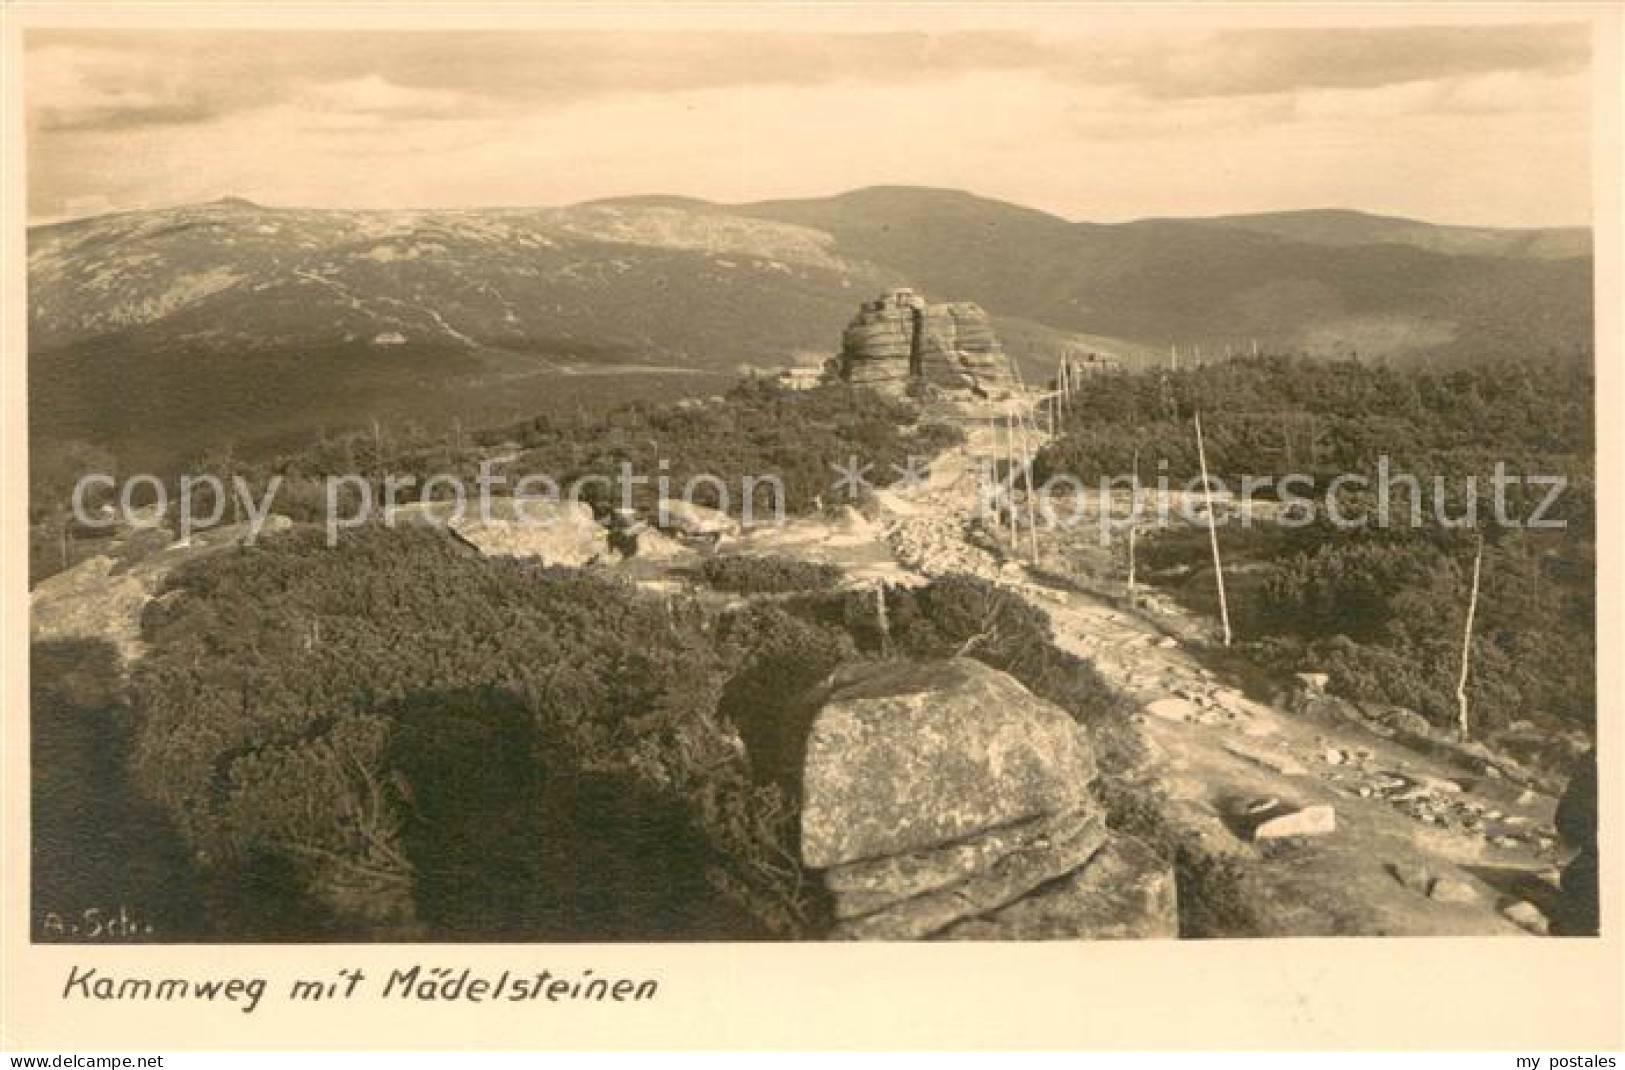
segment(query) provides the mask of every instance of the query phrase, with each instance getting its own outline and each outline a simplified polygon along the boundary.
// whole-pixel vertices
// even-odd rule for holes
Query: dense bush
[[[842,571],[833,565],[780,556],[719,555],[708,558],[699,567],[701,579],[719,590],[750,594],[769,594],[831,589],[841,581]]]
[[[97,641],[40,641],[32,644],[30,671],[32,930],[37,940],[83,939],[83,926],[118,920],[121,907],[133,922],[152,931],[120,934],[131,939],[181,940],[206,934],[198,910],[200,896],[184,847],[159,808],[141,799],[131,787],[127,770],[132,722],[121,693],[119,658],[111,644]],[[69,933],[67,925],[81,926],[81,934]]]
[[[597,777],[619,785],[621,799],[646,798],[649,811],[674,815],[697,843],[731,839],[736,850],[669,858],[687,883],[712,876],[772,899],[728,867],[751,862],[741,832],[726,826],[710,837],[706,826],[775,811],[773,799],[761,799],[715,706],[729,669],[700,609],[586,574],[474,558],[431,532],[368,531],[330,548],[302,533],[197,563],[172,581],[191,596],[154,604],[144,624],[151,651],[133,681],[141,722],[134,761],[144,790],[174,816],[192,843],[218,864],[241,864],[267,852],[293,865],[316,898],[404,925],[438,908],[410,898],[425,891],[412,880],[437,860],[412,853],[424,793],[401,765],[403,723],[420,723],[426,709],[449,723],[460,717],[504,748],[520,747],[541,772],[526,796],[499,800],[504,810],[533,808],[539,855],[569,859],[584,835],[544,819],[579,809],[580,799],[558,797],[555,786]],[[478,919],[537,935],[582,935],[567,928],[548,933],[547,918],[572,914],[539,899],[568,897],[584,908],[616,877],[602,872],[575,887],[515,888],[516,900],[465,918],[453,928],[475,936]],[[501,730],[487,722],[501,710],[522,710],[520,721]]]
[[[1250,633],[1268,659],[1291,668],[1328,672],[1334,691],[1352,698],[1407,707],[1442,725],[1454,723],[1457,706],[1455,695],[1474,546],[1467,538],[1345,539],[1269,562],[1244,607]],[[1595,719],[1594,594],[1589,584],[1566,573],[1544,541],[1512,534],[1485,544],[1479,602],[1474,623],[1468,693],[1476,723],[1491,728],[1521,719],[1555,717],[1589,730]]]
[[[170,580],[181,596],[155,601],[143,624],[150,650],[132,681],[138,726],[131,765],[144,796],[157,802],[211,871],[277,871],[315,915],[340,917],[337,935],[407,935],[448,939],[731,938],[816,932],[824,907],[798,863],[796,799],[766,765],[807,691],[844,661],[878,655],[974,656],[1009,672],[1107,738],[1123,723],[1090,665],[1053,647],[1043,615],[1007,592],[968,578],[888,592],[889,638],[878,629],[873,592],[803,592],[726,611],[649,593],[600,575],[479,558],[432,531],[358,530],[333,547],[302,531],[193,563]],[[1103,747],[1103,767],[1131,761]]]
[[[1162,476],[1175,488],[1197,473],[1190,417],[1200,407],[1210,471],[1236,490],[1242,476],[1309,475],[1320,491],[1339,473],[1372,476],[1385,455],[1391,473],[1416,476],[1426,501],[1420,526],[1410,526],[1411,491],[1396,483],[1388,527],[1335,527],[1323,508],[1312,524],[1299,527],[1225,525],[1220,529],[1235,633],[1259,655],[1283,669],[1325,671],[1342,696],[1412,708],[1440,725],[1452,722],[1473,547],[1473,536],[1434,521],[1462,516],[1468,476],[1477,479],[1479,529],[1487,537],[1469,683],[1469,701],[1481,726],[1554,716],[1591,731],[1595,720],[1595,567],[1592,378],[1589,367],[1573,362],[1537,367],[1508,362],[1444,371],[1256,357],[1189,370],[1095,377],[1067,417],[1064,434],[1039,457],[1042,477],[1063,471],[1088,481],[1127,474],[1137,449],[1143,483],[1154,489]],[[1147,578],[1170,587],[1194,610],[1216,613],[1206,530],[1176,525],[1141,543]],[[1512,474],[1563,475],[1569,485],[1546,518],[1566,522],[1564,529],[1524,530],[1493,523],[1491,476],[1498,461]],[[1548,492],[1541,483],[1505,487],[1508,517],[1526,520]],[[1344,515],[1376,516],[1372,489],[1340,498]]]

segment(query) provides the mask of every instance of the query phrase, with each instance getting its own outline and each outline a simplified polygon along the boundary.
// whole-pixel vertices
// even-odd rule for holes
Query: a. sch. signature
[[[110,941],[151,939],[156,935],[154,927],[138,910],[121,903],[115,906],[89,906],[73,911],[45,911],[40,917],[37,932],[40,939],[48,941]]]

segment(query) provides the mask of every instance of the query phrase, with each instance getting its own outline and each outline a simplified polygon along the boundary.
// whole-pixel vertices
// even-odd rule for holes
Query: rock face
[[[896,289],[864,304],[844,332],[840,367],[842,377],[850,382],[901,394],[917,383],[944,390],[995,393],[1007,389],[1012,379],[1009,362],[992,328],[988,315],[976,304],[967,302],[929,304],[911,289]]]
[[[1092,752],[1081,730],[1064,711],[1035,697],[1010,676],[971,659],[857,665],[836,673],[816,697],[802,761],[801,855],[807,867],[819,870],[834,905],[836,938],[897,940],[942,937],[988,939],[1174,936],[1173,883],[1168,867],[1142,847],[1109,834],[1088,787],[1096,772]]]

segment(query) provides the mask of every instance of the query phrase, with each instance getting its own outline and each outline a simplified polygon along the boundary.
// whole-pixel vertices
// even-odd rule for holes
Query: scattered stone
[[[1162,636],[1156,640],[1155,645],[1161,648],[1168,649],[1174,648],[1178,646],[1177,640],[1170,636]]]
[[[1434,878],[1429,885],[1427,891],[1428,897],[1436,901],[1457,904],[1471,904],[1478,903],[1481,897],[1477,889],[1467,882],[1448,878]]]
[[[1502,915],[1525,930],[1538,935],[1546,935],[1549,927],[1548,919],[1533,903],[1519,899],[1501,908]]]
[[[1388,866],[1388,870],[1399,884],[1421,895],[1428,895],[1437,878],[1424,866],[1417,864],[1396,863]]]
[[[1295,678],[1304,689],[1313,694],[1323,694],[1329,684],[1329,674],[1321,672],[1300,672],[1295,674]]]
[[[1317,804],[1267,820],[1253,830],[1252,837],[1255,842],[1297,837],[1312,837],[1330,834],[1336,830],[1336,817],[1333,807],[1323,804]]]
[[[1335,766],[1344,764],[1346,758],[1345,753],[1334,747],[1326,747],[1323,753],[1323,759],[1327,764]]]
[[[1141,710],[1146,714],[1159,719],[1177,723],[1185,723],[1198,717],[1200,713],[1193,704],[1184,699],[1173,697],[1165,697],[1145,704]]]

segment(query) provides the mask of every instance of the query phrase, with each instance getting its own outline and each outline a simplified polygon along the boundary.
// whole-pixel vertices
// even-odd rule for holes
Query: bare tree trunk
[[[1461,660],[1456,693],[1458,708],[1458,729],[1461,740],[1466,742],[1470,737],[1469,703],[1466,688],[1469,675],[1472,633],[1479,593],[1483,552],[1483,539],[1481,534],[1477,542],[1473,567],[1470,593],[1463,633]]]
[[[1229,647],[1232,642],[1232,631],[1229,617],[1225,584],[1220,555],[1212,493],[1205,456],[1205,451],[1199,413],[1194,416],[1195,432],[1206,506],[1211,548],[1216,581],[1223,635],[1224,646]]]

